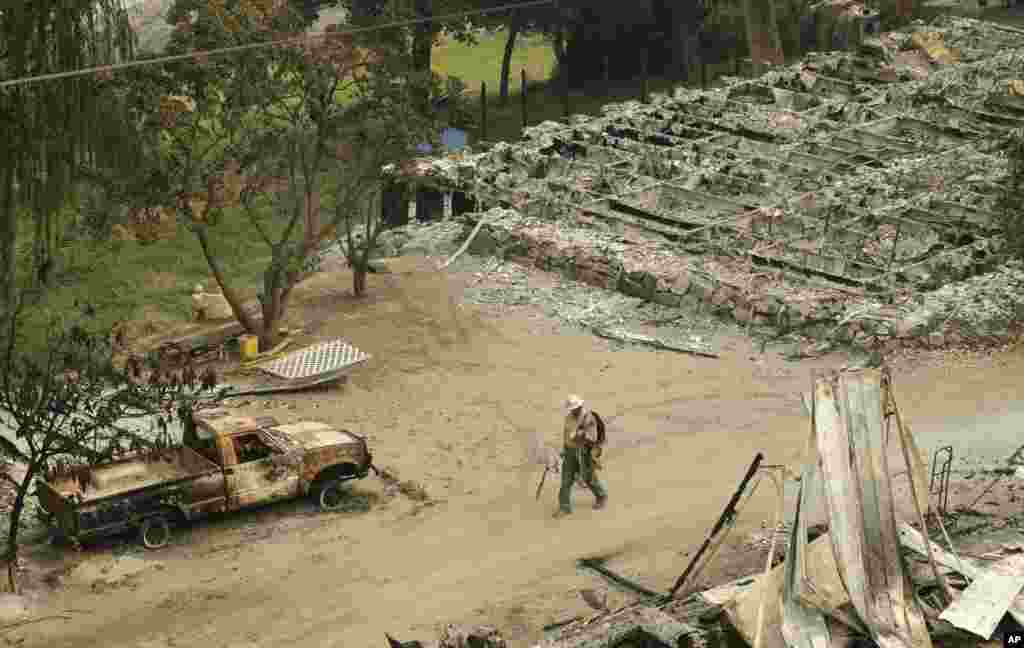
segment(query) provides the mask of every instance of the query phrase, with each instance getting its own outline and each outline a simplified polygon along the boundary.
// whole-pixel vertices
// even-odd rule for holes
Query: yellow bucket
[[[258,337],[250,334],[246,334],[239,337],[239,342],[240,356],[242,361],[247,361],[253,359],[258,355],[259,351]]]

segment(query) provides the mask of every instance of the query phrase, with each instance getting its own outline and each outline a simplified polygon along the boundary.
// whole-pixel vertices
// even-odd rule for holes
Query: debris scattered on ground
[[[647,344],[643,340],[651,337],[641,330],[652,325],[657,326],[657,343],[701,353],[712,353],[710,343],[716,333],[722,330],[722,323],[709,314],[700,314],[691,309],[665,306],[654,302],[608,291],[496,258],[461,257],[451,268],[456,271],[473,273],[472,283],[464,292],[466,302],[489,306],[538,306],[546,313],[570,327],[616,334],[625,342]]]
[[[711,358],[718,358],[718,355],[705,348],[700,348],[693,346],[682,346],[661,340],[657,338],[632,333],[618,329],[592,328],[593,332],[598,336],[606,339],[629,344],[637,344],[659,349]]]
[[[412,480],[401,480],[394,468],[381,468],[378,475],[386,484],[384,491],[385,495],[389,496],[393,496],[399,493],[416,502],[428,502],[432,500],[429,495],[422,485]]]
[[[457,250],[464,236],[464,226],[460,221],[452,220],[427,223],[413,222],[406,225],[383,232],[378,239],[377,257],[386,257],[418,255],[438,257],[450,255]]]
[[[386,632],[385,635],[389,648],[507,648],[507,643],[498,630],[489,626],[465,626],[448,624],[441,631],[437,640],[423,642],[419,641],[399,641]]]

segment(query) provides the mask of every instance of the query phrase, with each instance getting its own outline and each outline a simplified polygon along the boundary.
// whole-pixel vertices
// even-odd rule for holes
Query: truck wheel
[[[168,545],[172,535],[170,522],[164,515],[159,514],[147,518],[142,521],[139,530],[139,534],[141,542],[146,549],[159,549]]]
[[[342,480],[335,479],[325,482],[319,489],[317,495],[317,502],[321,510],[328,512],[337,511],[343,506],[346,496]]]

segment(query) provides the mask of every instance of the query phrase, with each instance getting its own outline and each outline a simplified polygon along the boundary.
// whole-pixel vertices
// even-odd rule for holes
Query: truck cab
[[[213,410],[194,417],[194,424],[186,433],[186,445],[222,468],[225,481],[227,510],[234,510],[252,505],[311,494],[323,509],[331,510],[340,505],[340,485],[347,481],[364,478],[372,467],[372,457],[365,438],[324,423],[308,421],[281,425],[274,417],[246,417],[234,415],[222,410]]]

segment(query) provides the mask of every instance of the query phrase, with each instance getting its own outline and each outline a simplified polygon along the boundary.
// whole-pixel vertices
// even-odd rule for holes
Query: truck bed
[[[57,480],[46,484],[54,493],[64,499],[76,496],[81,504],[122,495],[154,486],[176,482],[219,470],[219,466],[187,447],[167,449],[158,459],[148,459],[141,456],[129,456],[95,467],[85,472],[82,479],[72,478]]]

